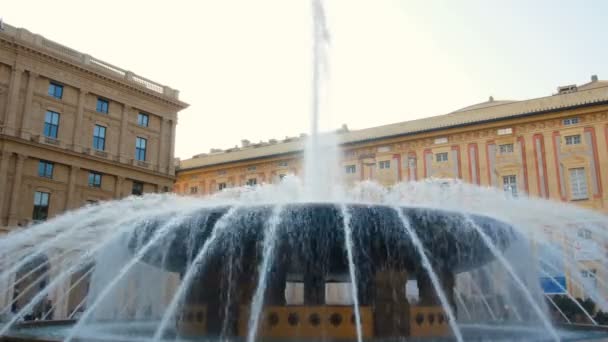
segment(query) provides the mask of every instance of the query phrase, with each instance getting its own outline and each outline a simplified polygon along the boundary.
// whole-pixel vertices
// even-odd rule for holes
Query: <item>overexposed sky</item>
[[[546,0],[472,1],[325,0],[331,39],[330,105],[324,113],[322,129],[334,129],[345,123],[353,130],[440,114],[486,100],[491,94],[497,99],[522,99],[551,95],[558,85],[587,82],[592,74],[608,80],[608,20],[608,1],[550,1]],[[309,131],[312,28],[309,0],[200,0],[196,1],[106,0],[99,2],[69,0],[5,1],[0,8],[0,16],[5,22],[28,30],[180,90],[180,98],[192,106],[180,113],[177,131],[176,157],[187,158],[213,148],[230,148],[246,139],[256,142],[273,138],[280,139]]]

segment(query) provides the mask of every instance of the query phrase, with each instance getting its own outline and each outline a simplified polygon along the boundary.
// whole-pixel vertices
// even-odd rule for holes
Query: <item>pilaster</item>
[[[28,80],[25,97],[24,111],[23,111],[21,128],[20,133],[21,138],[25,139],[29,139],[31,135],[30,128],[30,118],[32,113],[33,100],[33,96],[35,85],[39,75],[36,73],[28,70]]]
[[[85,89],[79,89],[77,109],[72,135],[72,149],[77,152],[82,152],[82,148],[86,145],[85,139],[83,131],[84,107],[87,93],[89,92]]]
[[[23,169],[24,163],[27,158],[25,155],[17,154],[16,164],[15,169],[13,182],[12,189],[10,206],[9,211],[9,216],[8,225],[13,226],[17,225],[18,221],[18,210],[22,178],[23,174]]]
[[[20,91],[22,75],[25,70],[21,67],[17,66],[13,67],[11,77],[7,102],[5,121],[5,126],[4,133],[10,135],[16,135],[17,131],[16,122],[19,100]]]

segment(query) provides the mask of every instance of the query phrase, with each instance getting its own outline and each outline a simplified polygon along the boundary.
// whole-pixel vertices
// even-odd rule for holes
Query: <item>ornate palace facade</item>
[[[173,156],[177,113],[188,105],[179,100],[177,91],[52,41],[23,29],[4,24],[0,29],[0,233],[9,227],[46,219],[62,212],[88,203],[148,192],[168,191],[172,187],[175,175]]]
[[[338,133],[344,155],[342,162],[346,181],[375,180],[387,186],[404,181],[414,181],[431,177],[460,179],[477,185],[499,187],[511,191],[559,201],[574,202],[578,205],[608,212],[606,204],[608,197],[604,189],[608,182],[608,82],[599,80],[594,75],[588,84],[559,87],[555,95],[521,101],[498,101],[493,99],[443,115],[354,131],[344,130]],[[304,138],[297,137],[254,144],[244,140],[242,146],[226,150],[215,150],[180,162],[174,191],[181,194],[209,194],[231,187],[280,181],[281,175],[301,173]]]

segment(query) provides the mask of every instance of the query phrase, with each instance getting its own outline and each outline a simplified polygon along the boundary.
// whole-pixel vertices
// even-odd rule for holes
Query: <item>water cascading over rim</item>
[[[295,319],[302,320],[304,315],[313,323],[317,314],[321,325],[324,318],[331,324],[344,320],[351,321],[350,311],[338,308],[325,312],[325,283],[335,281],[332,277],[348,278],[349,267],[345,243],[343,208],[339,203],[300,203],[281,205],[279,219],[274,234],[273,259],[266,269],[260,269],[264,250],[264,239],[269,230],[269,220],[278,205],[264,205],[235,207],[223,206],[201,209],[174,231],[161,260],[155,252],[143,257],[146,263],[184,275],[188,270],[193,259],[214,233],[214,240],[198,264],[197,272],[185,295],[177,330],[187,335],[245,335],[251,330],[246,319],[260,272],[267,272],[260,323],[260,335],[273,337],[298,336],[298,332],[287,330]],[[423,245],[425,252],[440,280],[450,304],[455,303],[452,290],[455,274],[482,266],[495,259],[479,232],[470,225],[475,223],[498,248],[505,249],[516,236],[511,226],[491,218],[434,209],[377,205],[348,204],[347,209],[352,235],[352,258],[357,272],[356,287],[364,334],[368,336],[406,336],[413,333],[409,326],[421,317],[436,317],[435,327],[447,320],[426,271],[421,264],[420,256],[397,210],[401,212]],[[404,286],[408,279],[418,279],[423,308],[435,307],[435,313],[415,311],[405,300],[382,300],[380,292],[392,292],[395,286]],[[287,281],[304,283],[304,303],[294,312],[285,301],[285,289]],[[131,246],[145,243],[164,222],[158,220],[139,227]],[[399,316],[399,307],[407,318],[407,324],[386,324]],[[232,212],[224,230],[214,232],[217,222]],[[381,317],[377,312],[382,305],[391,310],[391,317]],[[348,333],[340,332],[347,337],[353,337],[355,328],[353,324]],[[217,296],[217,288],[229,289],[226,295]],[[197,317],[204,321],[204,325],[196,325]],[[226,264],[230,262],[230,272],[226,271]]]

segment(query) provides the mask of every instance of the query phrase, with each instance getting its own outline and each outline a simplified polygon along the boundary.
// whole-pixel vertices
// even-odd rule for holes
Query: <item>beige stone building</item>
[[[363,180],[375,180],[387,186],[404,181],[414,181],[432,177],[441,178],[452,178],[479,185],[497,187],[521,195],[525,193],[531,196],[565,202],[608,213],[608,193],[604,189],[608,184],[608,82],[593,76],[588,84],[559,87],[555,93],[549,96],[519,101],[500,101],[494,99],[454,111],[449,114],[354,131],[343,130],[339,135],[343,156],[342,162],[345,181],[351,183]],[[252,144],[244,140],[241,146],[225,150],[214,150],[180,161],[174,191],[181,194],[210,194],[229,187],[278,182],[286,174],[299,174],[303,168],[302,157],[305,139],[297,137],[278,141],[273,140]],[[608,279],[607,275],[596,275],[595,260],[580,260],[590,271],[582,277]],[[582,245],[599,243],[587,231],[578,233]],[[581,294],[569,285],[576,295]]]
[[[179,100],[178,91],[52,41],[23,29],[4,24],[0,32],[0,232],[14,225],[25,225],[33,221],[42,220],[87,203],[124,197],[132,194],[169,191],[173,185],[175,173],[173,159],[177,113],[188,105]]]

